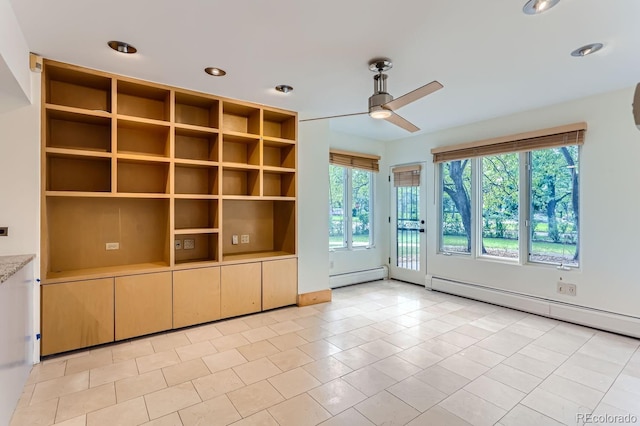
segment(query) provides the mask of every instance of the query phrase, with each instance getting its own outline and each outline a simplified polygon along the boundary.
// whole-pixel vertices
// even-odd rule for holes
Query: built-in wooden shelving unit
[[[141,81],[46,60],[43,74],[42,125],[43,168],[42,179],[42,284],[49,286],[43,294],[43,354],[54,353],[111,340],[166,329],[166,317],[160,325],[146,324],[141,328],[123,322],[136,306],[122,296],[143,297],[155,287],[149,275],[157,274],[159,304],[177,298],[183,302],[197,296],[179,293],[200,288],[189,284],[190,277],[217,277],[217,293],[207,287],[205,294],[225,298],[216,306],[218,318],[226,312],[237,313],[228,283],[223,280],[225,266],[246,264],[254,272],[257,263],[280,260],[296,261],[297,113]],[[65,294],[91,299],[91,287],[104,297],[112,288],[116,327],[110,333],[82,325],[75,338],[58,345],[53,320],[64,323],[57,308]],[[173,274],[193,268],[207,272],[180,275],[178,293],[168,298]],[[189,306],[181,304],[175,326],[183,326],[186,318],[212,318],[211,313],[200,315],[184,311]],[[89,302],[105,319],[110,308],[93,299]],[[251,303],[253,312],[259,301]],[[99,339],[87,337],[93,332]],[[289,304],[296,300],[284,297]]]

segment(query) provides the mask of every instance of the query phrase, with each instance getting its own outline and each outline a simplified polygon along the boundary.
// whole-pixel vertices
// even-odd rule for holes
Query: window
[[[529,261],[561,264],[569,266],[578,266],[579,182],[578,166],[579,162],[577,145],[558,148],[534,151],[529,153],[530,173],[530,236]]]
[[[440,172],[442,177],[441,194],[441,228],[440,248],[442,252],[467,254],[471,253],[472,235],[471,225],[472,221],[471,194],[471,159],[465,159],[441,163]]]
[[[433,149],[434,161],[440,164],[440,252],[446,254],[457,253],[517,260],[521,262],[542,263],[579,267],[579,150],[584,141],[585,123],[576,124],[448,147]]]
[[[329,249],[369,247],[373,246],[373,212],[374,172],[378,172],[378,156],[351,153],[331,150],[329,173],[330,192],[329,205],[330,212],[329,231]]]
[[[345,209],[346,207],[346,182],[347,168],[338,166],[330,165],[329,171],[330,181],[330,196],[329,200],[330,204],[329,213],[330,216],[329,231],[330,240],[329,245],[330,248],[342,248],[347,246],[346,233]]]
[[[483,255],[506,258],[518,259],[519,255],[519,167],[518,154],[511,153],[485,157],[481,158],[482,166],[482,243],[481,251]]]

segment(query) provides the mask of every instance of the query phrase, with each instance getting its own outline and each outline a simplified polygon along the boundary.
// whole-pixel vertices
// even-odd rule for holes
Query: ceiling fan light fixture
[[[137,49],[133,46],[125,42],[117,41],[109,41],[107,44],[110,48],[120,53],[131,54],[137,53]]]
[[[385,109],[380,106],[376,106],[378,107],[372,107],[369,112],[370,117],[374,118],[375,119],[384,119],[388,118],[392,115],[392,111]]]
[[[206,67],[204,71],[208,74],[212,76],[219,77],[225,76],[227,72],[222,69],[215,67]]]
[[[542,13],[550,9],[556,5],[560,0],[530,0],[523,6],[523,12],[526,14],[533,15]]]
[[[581,47],[571,52],[571,56],[578,57],[583,57],[594,53],[602,49],[604,44],[600,43],[593,43]]]

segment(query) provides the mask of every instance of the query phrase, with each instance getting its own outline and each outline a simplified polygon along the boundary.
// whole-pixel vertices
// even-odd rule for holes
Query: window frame
[[[472,213],[471,222],[471,249],[470,253],[443,250],[443,231],[444,163],[452,160],[440,162],[436,168],[438,182],[437,186],[439,193],[436,199],[438,203],[437,214],[437,225],[439,230],[437,238],[437,253],[446,256],[456,256],[487,261],[546,267],[552,267],[564,270],[580,270],[582,266],[582,255],[577,259],[577,264],[566,264],[531,260],[531,247],[533,240],[531,235],[532,193],[532,174],[531,153],[538,150],[518,151],[519,158],[518,171],[519,169],[518,196],[519,203],[518,212],[519,227],[518,234],[519,240],[518,244],[519,250],[518,259],[513,259],[482,254],[482,231],[481,220],[483,212],[482,187],[482,161],[484,156],[470,158],[471,186],[470,200]],[[582,212],[582,190],[580,166],[583,144],[567,145],[577,147],[579,212]],[[577,238],[577,249],[582,253],[581,227],[578,227]]]
[[[370,249],[375,247],[375,180],[373,171],[336,164],[329,164],[329,167],[336,167],[342,169],[344,178],[343,183],[344,204],[342,213],[343,225],[343,245],[338,247],[333,247],[329,246],[329,251],[349,251]],[[365,245],[358,245],[354,246],[353,241],[353,170],[369,174],[369,242]]]

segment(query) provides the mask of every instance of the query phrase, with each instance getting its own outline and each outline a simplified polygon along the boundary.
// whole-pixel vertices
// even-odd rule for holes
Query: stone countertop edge
[[[31,254],[27,255],[22,255],[0,256],[0,285],[6,281],[18,271],[27,264],[33,259],[34,259],[36,255]]]

